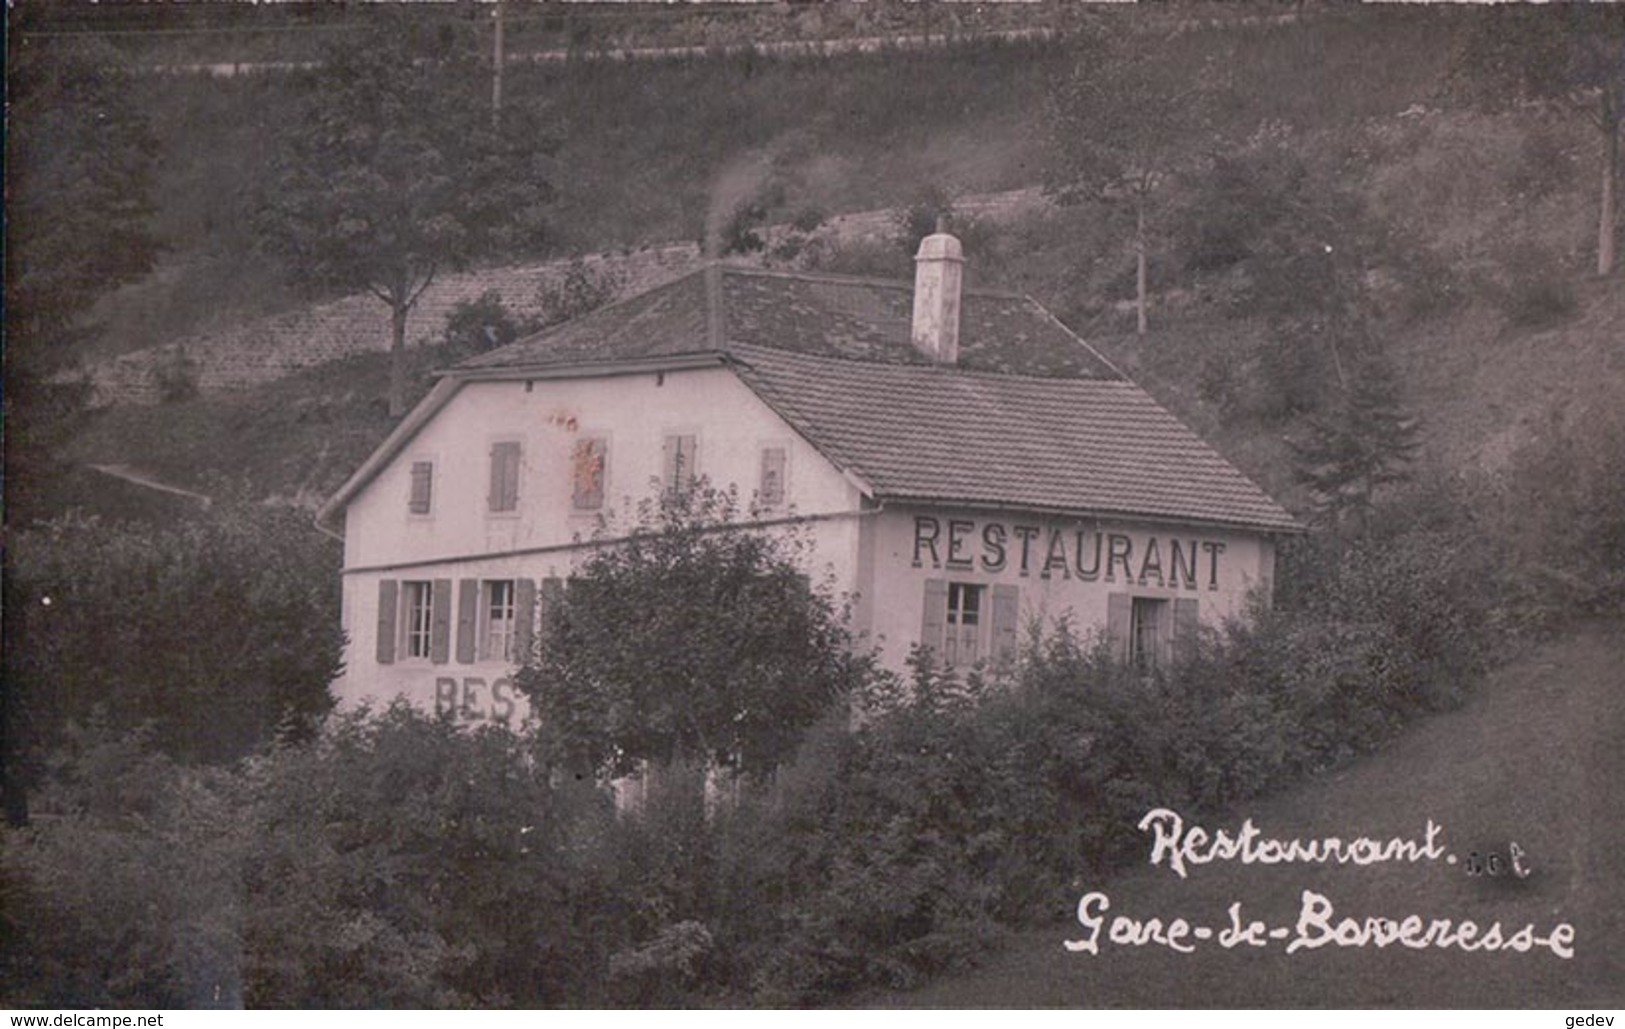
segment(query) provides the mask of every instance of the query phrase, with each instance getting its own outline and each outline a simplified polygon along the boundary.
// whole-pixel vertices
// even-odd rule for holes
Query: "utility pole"
[[[504,39],[503,4],[502,0],[498,0],[494,5],[495,27],[494,32],[491,118],[492,130],[500,130],[500,123],[502,99],[502,81],[504,58]]]

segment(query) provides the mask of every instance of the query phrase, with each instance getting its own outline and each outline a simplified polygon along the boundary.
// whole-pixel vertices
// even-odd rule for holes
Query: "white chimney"
[[[945,230],[939,220],[938,231],[922,239],[916,258],[916,274],[911,339],[916,348],[938,363],[957,364],[958,353],[963,259],[960,241]]]

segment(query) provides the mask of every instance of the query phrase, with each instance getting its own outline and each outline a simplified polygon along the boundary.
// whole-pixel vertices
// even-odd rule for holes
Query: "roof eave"
[[[1283,516],[1288,519],[1286,524],[1270,521],[1184,516],[1128,510],[1108,510],[1097,508],[1077,508],[950,497],[940,495],[912,494],[879,490],[875,498],[891,504],[933,507],[948,507],[977,510],[1017,512],[1042,516],[1086,519],[1135,521],[1277,535],[1307,535],[1308,528],[1284,511]]]
[[[317,512],[316,524],[325,531],[335,534],[343,533],[338,519],[351,501],[450,400],[462,386],[461,379],[440,378],[427,396],[414,407],[357,470]]]

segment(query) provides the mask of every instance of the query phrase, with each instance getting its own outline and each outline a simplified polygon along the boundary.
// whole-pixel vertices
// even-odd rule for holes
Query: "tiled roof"
[[[677,361],[723,361],[833,463],[857,476],[882,499],[1186,521],[1290,532],[1301,528],[1293,517],[1144,391],[1027,297],[969,290],[963,295],[959,363],[949,368],[926,359],[910,342],[911,285],[715,265],[460,365],[442,385],[454,389],[459,380],[586,366],[605,368]],[[388,442],[323,511],[331,519],[375,466],[389,460]],[[432,404],[413,414],[419,423],[433,416]],[[396,433],[404,440],[416,427],[405,424]]]
[[[1064,379],[972,373],[940,366],[881,365],[748,347],[731,351],[740,375],[761,397],[836,464],[862,477],[881,498],[1005,506],[1043,510],[1209,522],[1292,531],[1300,527],[1281,507],[1139,387],[1125,380]]]
[[[771,348],[806,354],[900,364],[929,363],[911,343],[912,284],[836,276],[781,273],[720,264],[594,312],[464,363],[460,369],[494,369],[645,358],[730,350],[736,346]],[[967,289],[962,298],[959,368],[975,371],[1114,379],[1120,376],[1109,364],[1028,297]]]

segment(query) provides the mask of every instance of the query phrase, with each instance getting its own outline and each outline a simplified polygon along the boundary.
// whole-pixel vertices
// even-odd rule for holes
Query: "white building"
[[[525,709],[507,677],[556,592],[612,511],[625,515],[653,491],[700,475],[755,499],[765,522],[792,518],[808,526],[814,574],[855,595],[854,626],[897,669],[918,641],[955,666],[1010,654],[1027,619],[1060,617],[1108,632],[1126,657],[1155,661],[1178,635],[1241,613],[1251,590],[1270,591],[1277,535],[1299,531],[1292,517],[1105,359],[1025,296],[960,289],[959,242],[943,234],[923,241],[915,285],[715,265],[453,368],[319,513],[319,522],[345,539],[343,610],[349,641],[345,676],[334,686],[342,704],[401,696],[474,719],[519,717]]]

